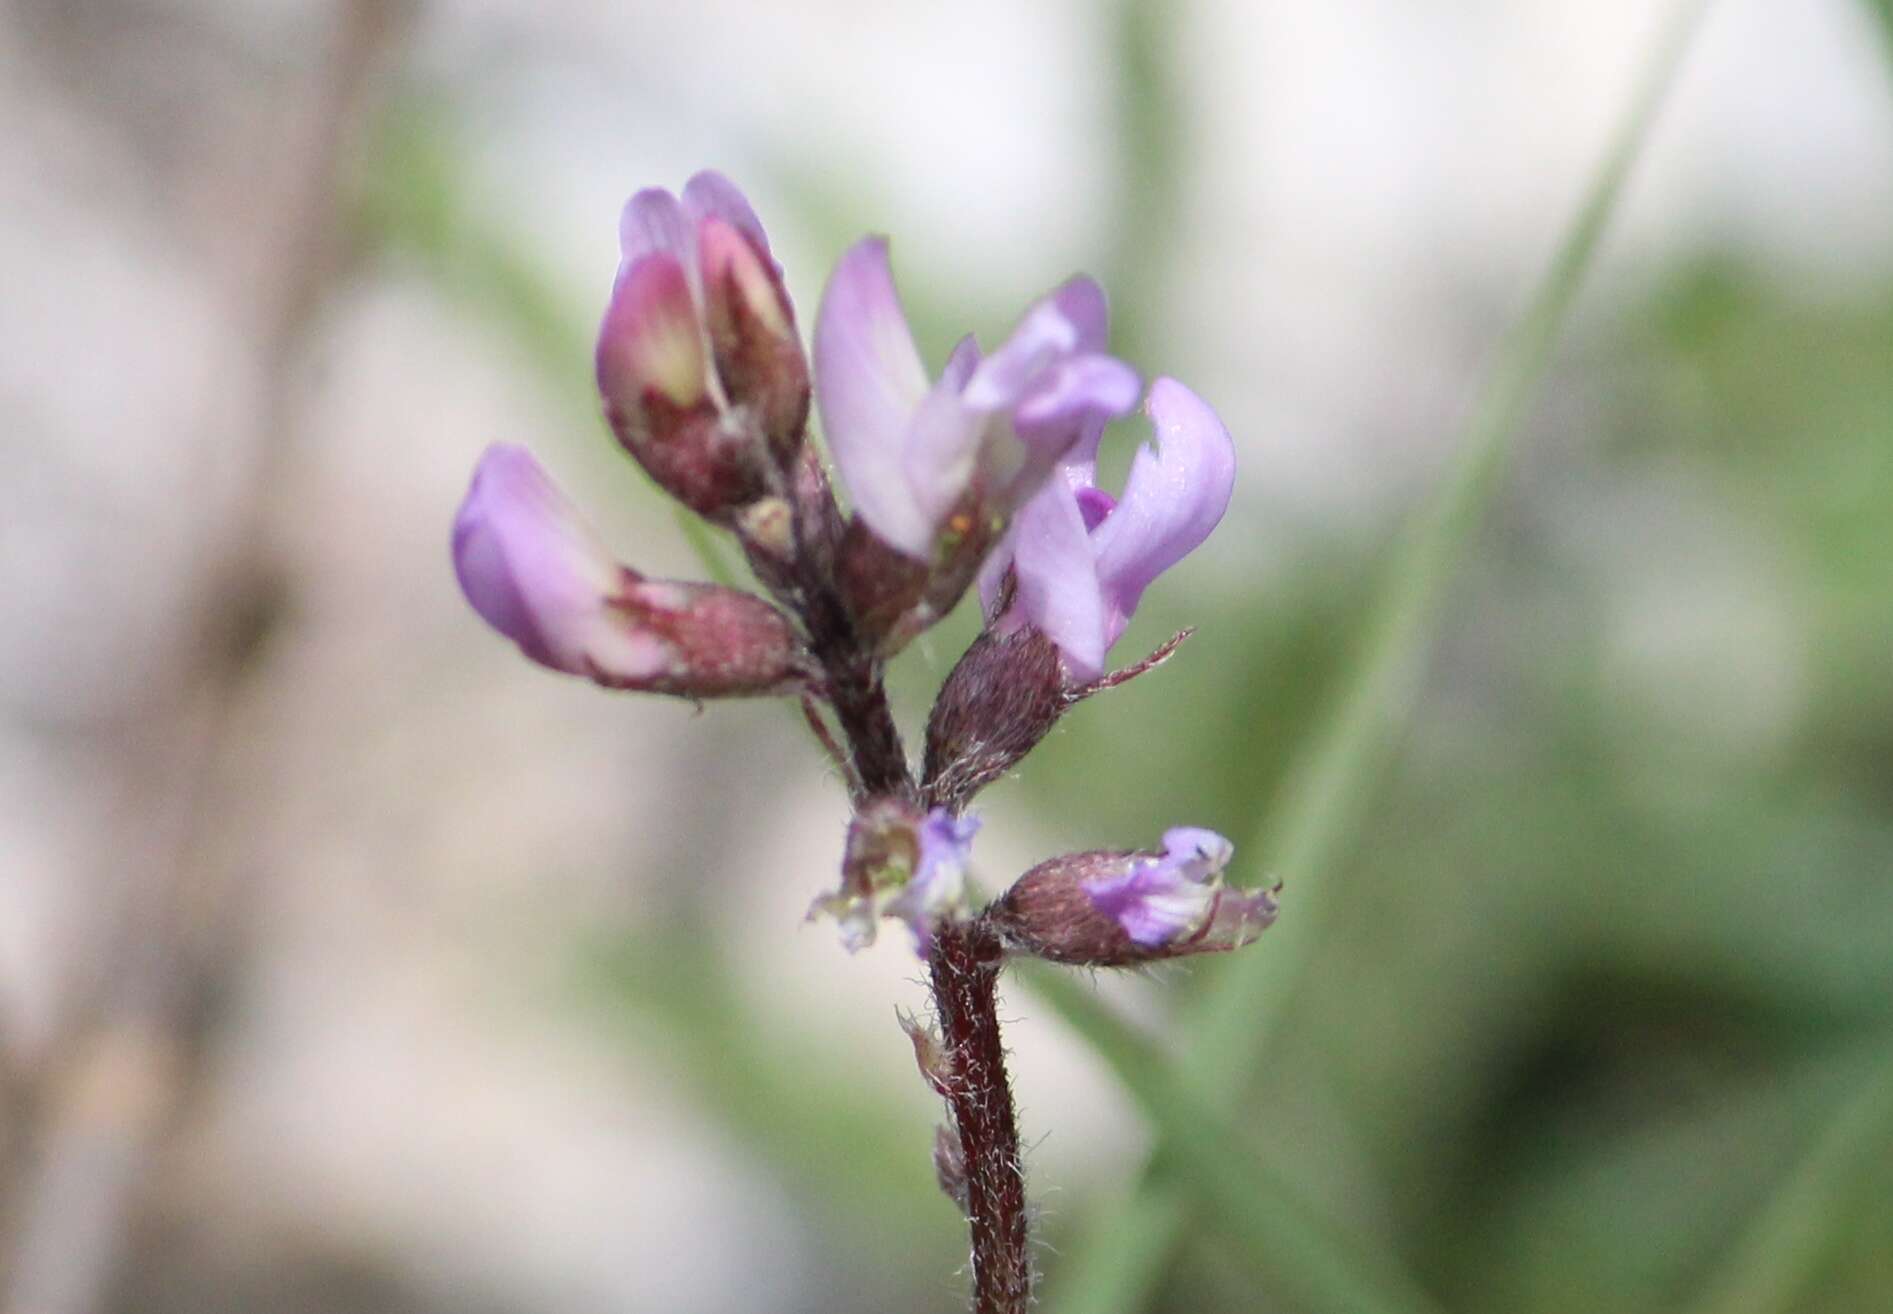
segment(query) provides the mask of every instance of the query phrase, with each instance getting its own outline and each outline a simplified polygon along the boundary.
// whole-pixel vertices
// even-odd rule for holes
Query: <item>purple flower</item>
[[[1237,949],[1253,941],[1275,918],[1277,907],[1273,890],[1238,891],[1225,886],[1221,876],[1234,851],[1229,841],[1211,830],[1177,827],[1165,833],[1162,852],[1091,851],[1048,860],[1023,875],[992,907],[992,922],[1012,949],[1063,963],[1095,967],[1130,966],[1166,958]]]
[[[789,302],[761,225],[741,192],[719,174],[705,170],[688,181],[681,200],[661,188],[641,190],[626,203],[620,222],[621,262],[596,346],[597,377],[608,420],[620,441],[666,490],[706,516],[723,519],[760,496],[767,486],[766,454],[792,455],[803,438],[809,398],[808,373]]]
[[[1096,487],[1097,432],[1091,432],[1061,461],[1061,477],[1049,480],[1018,513],[1008,536],[981,571],[980,588],[990,623],[1002,634],[1029,622],[1057,645],[1071,678],[1081,683],[1101,675],[1108,650],[1122,634],[1149,583],[1203,542],[1227,509],[1234,481],[1234,443],[1213,411],[1183,384],[1164,376],[1153,384],[1144,408],[1154,427],[1158,447],[1140,446],[1120,500]],[[994,612],[1006,602],[1008,570],[1015,584],[1003,616]]]
[[[1233,854],[1233,844],[1215,832],[1199,828],[1174,828],[1163,834],[1164,854],[1136,862],[1121,873],[1084,880],[1079,883],[1097,910],[1116,922],[1130,939],[1144,947],[1156,947],[1189,938],[1207,927],[1221,891],[1220,876]]]
[[[943,532],[959,514],[1002,520],[1042,482],[1060,458],[1134,406],[1140,382],[1131,368],[1104,353],[1109,315],[1102,290],[1088,278],[1074,278],[1033,306],[1001,349],[985,359],[970,335],[955,347],[938,381],[930,385],[894,288],[884,239],[869,238],[844,253],[825,290],[814,333],[815,389],[831,451],[862,521],[889,545],[918,560],[932,561]]]
[[[924,815],[897,799],[883,797],[864,807],[851,823],[839,889],[816,898],[809,910],[810,921],[827,914],[838,922],[844,947],[852,953],[875,942],[880,917],[905,920],[913,934],[918,954],[929,956],[934,932],[941,921],[963,911],[967,902],[966,873],[978,820],[954,816],[939,807]]]
[[[758,597],[711,585],[648,580],[615,561],[570,501],[554,486],[528,451],[516,445],[493,445],[482,456],[454,523],[453,560],[462,591],[477,612],[537,663],[612,687],[708,697],[789,691],[802,680],[808,665],[787,618]]]

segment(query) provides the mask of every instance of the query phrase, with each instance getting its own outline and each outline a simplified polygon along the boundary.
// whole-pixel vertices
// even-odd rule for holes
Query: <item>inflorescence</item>
[[[1116,672],[1106,662],[1149,584],[1203,541],[1227,510],[1234,478],[1234,444],[1213,410],[1180,382],[1160,376],[1145,393],[1137,372],[1107,352],[1107,301],[1095,281],[1074,277],[1029,308],[1008,340],[988,355],[967,335],[930,383],[895,291],[884,239],[863,239],[840,258],[815,317],[812,372],[766,234],[743,195],[721,174],[701,172],[677,196],[649,188],[627,202],[620,225],[622,258],[597,342],[596,369],[605,415],[616,438],[663,490],[736,538],[768,598],[715,584],[652,580],[617,562],[525,448],[495,444],[482,456],[453,528],[454,569],[472,607],[535,662],[609,687],[704,699],[750,695],[796,697],[843,773],[854,805],[836,889],[815,899],[810,915],[833,917],[850,951],[871,943],[885,917],[904,922],[931,974],[940,1031],[909,1024],[923,1072],[955,1115],[934,1149],[943,1186],[969,1215],[977,1309],[1021,1310],[1031,1294],[1022,1177],[993,999],[996,973],[1011,954],[1097,969],[1243,947],[1274,920],[1274,891],[1226,886],[1231,843],[1208,829],[1172,828],[1153,851],[1083,851],[1042,862],[981,908],[966,877],[976,821],[963,813],[981,788],[1014,768],[1073,705],[1163,662],[1188,633]],[[882,682],[883,664],[976,588],[986,624],[945,681],[929,719],[918,774],[903,749]],[[1107,423],[1134,411],[1141,397],[1157,443],[1139,446],[1119,496],[1097,487],[1097,453]],[[852,509],[844,514],[809,428],[812,401]]]

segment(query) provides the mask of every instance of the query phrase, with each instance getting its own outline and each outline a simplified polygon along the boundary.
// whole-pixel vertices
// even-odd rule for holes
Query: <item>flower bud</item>
[[[980,634],[947,677],[930,715],[923,768],[923,796],[931,803],[961,809],[981,789],[1013,768],[1044,738],[1068,709],[1090,697],[1128,682],[1165,663],[1194,631],[1184,630],[1136,663],[1083,684],[1070,683],[1068,666],[1052,639],[1038,628],[1030,626],[990,627]]]
[[[722,218],[711,216],[703,221],[697,236],[707,324],[718,378],[732,407],[747,408],[782,463],[790,462],[804,441],[810,400],[810,377],[807,361],[797,335],[790,304],[773,264],[743,233]]]
[[[657,251],[630,264],[619,277],[599,335],[596,358],[597,377],[607,419],[619,441],[660,486],[700,514],[725,521],[766,490],[766,473],[755,440],[727,421],[711,389],[702,328],[685,271],[673,256]]]
[[[542,665],[613,687],[699,698],[791,692],[812,668],[786,616],[752,595],[714,585],[649,580],[617,562],[524,448],[496,444],[483,455],[456,520],[452,545],[456,572],[466,598],[485,620]]]
[[[1237,891],[1222,884],[1221,875],[1234,847],[1214,831],[1179,827],[1165,833],[1163,851],[1094,851],[1057,857],[1028,871],[991,907],[988,920],[1010,949],[1066,964],[1094,967],[1127,966],[1193,954],[1234,950],[1254,941],[1277,915],[1276,890]]]
[[[1018,763],[1040,742],[1071,703],[1056,647],[1036,629],[1024,628],[1002,635],[986,630],[975,640],[949,674],[934,705],[927,727],[922,790],[930,801],[955,809]]]
[[[793,560],[796,548],[794,532],[794,512],[786,498],[771,495],[760,499],[744,508],[737,518],[735,527],[742,542],[748,547],[779,563],[787,563]]]
[[[679,198],[660,188],[642,189],[627,202],[620,220],[621,264],[597,347],[598,379],[608,419],[621,442],[666,490],[701,514],[724,523],[776,485],[802,444],[810,393],[809,370],[795,331],[793,314],[759,220],[740,191],[720,174],[706,170],[692,177]]]

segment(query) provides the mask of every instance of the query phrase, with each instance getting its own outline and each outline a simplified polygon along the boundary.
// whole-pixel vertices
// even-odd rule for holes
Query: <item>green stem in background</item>
[[[1516,435],[1548,368],[1554,346],[1690,39],[1709,0],[1683,0],[1649,61],[1609,149],[1522,320],[1506,337],[1457,444],[1459,455],[1444,485],[1409,533],[1371,616],[1365,641],[1333,715],[1323,724],[1250,842],[1267,854],[1262,867],[1302,892],[1303,916],[1284,915],[1279,929],[1296,926],[1218,980],[1195,1023],[1196,1067],[1210,1087],[1229,1099],[1255,1068],[1309,959],[1320,917],[1307,912],[1331,885],[1322,876],[1340,860],[1396,747],[1430,650],[1448,583],[1476,532],[1513,449]]]
[[[1187,1178],[1206,1227],[1219,1232],[1233,1252],[1263,1263],[1282,1294],[1296,1307],[1328,1314],[1439,1314],[1439,1307],[1396,1262],[1373,1247],[1349,1238],[1343,1226],[1298,1192],[1263,1160],[1252,1140],[1187,1086],[1149,1042],[1125,1027],[1086,984],[1067,972],[1033,970],[1031,979],[1040,996],[1057,1001],[1061,1013],[1113,1068],[1145,1113],[1166,1128],[1166,1149],[1177,1170]],[[1123,1237],[1135,1254],[1163,1260],[1170,1240],[1154,1230],[1166,1224],[1176,1230],[1188,1221],[1187,1211],[1156,1195],[1132,1203],[1150,1233]],[[1108,1285],[1084,1274],[1085,1290],[1111,1299]],[[1139,1276],[1126,1265],[1116,1265],[1119,1278]]]
[[[1707,1282],[1702,1296],[1691,1308],[1695,1314],[1775,1314],[1799,1307],[1809,1282],[1841,1236],[1863,1184],[1888,1162],[1893,1133],[1893,1055],[1883,1055],[1784,1179]]]
[[[1069,1238],[1059,1242],[1063,1258],[1045,1287],[1047,1309],[1077,1311],[1115,1309],[1128,1292],[1140,1306],[1170,1257],[1177,1239],[1191,1219],[1192,1195],[1153,1174],[1140,1189],[1114,1200],[1108,1210],[1096,1213]],[[1070,1014],[1062,1005],[1059,1011],[1072,1022]]]
[[[1127,360],[1151,359],[1150,341],[1161,329],[1171,253],[1176,250],[1181,200],[1187,193],[1182,172],[1189,155],[1172,47],[1183,5],[1154,0],[1119,0],[1112,33],[1112,63],[1116,73],[1111,99],[1116,143],[1116,199],[1112,209],[1110,252],[1102,272],[1118,313],[1113,316],[1114,351]]]
[[[1193,1013],[1183,1077],[1211,1108],[1225,1114],[1238,1099],[1290,1007],[1323,936],[1332,871],[1342,860],[1394,751],[1429,652],[1448,583],[1475,532],[1514,445],[1515,436],[1546,372],[1554,346],[1664,95],[1709,0],[1683,0],[1644,72],[1623,121],[1523,318],[1508,334],[1463,429],[1457,460],[1433,502],[1412,526],[1370,617],[1365,638],[1333,710],[1316,732],[1250,841],[1248,851],[1266,854],[1258,869],[1286,882],[1282,918],[1259,946],[1222,967],[1216,985]],[[1117,1279],[1108,1287],[1081,1270],[1047,1286],[1048,1307],[1060,1314],[1115,1314],[1143,1307],[1189,1212],[1173,1198],[1152,1207],[1139,1199],[1106,1211],[1074,1248],[1078,1256],[1109,1256]],[[1126,1272],[1127,1241],[1154,1220],[1169,1232],[1165,1245],[1139,1235],[1134,1253],[1150,1260],[1142,1272]],[[1153,1108],[1164,1136],[1159,1157],[1172,1156],[1185,1129]],[[1157,1174],[1150,1190],[1201,1190],[1201,1184],[1175,1174]],[[1063,995],[1050,999],[1081,1030]],[[1116,1066],[1128,1085],[1140,1075]]]
[[[1866,7],[1878,23],[1883,40],[1883,48],[1889,60],[1893,60],[1893,0],[1864,0]]]

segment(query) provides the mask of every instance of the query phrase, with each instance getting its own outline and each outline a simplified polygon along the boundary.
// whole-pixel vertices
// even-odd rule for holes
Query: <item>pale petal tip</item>
[[[758,217],[743,191],[724,174],[714,169],[704,169],[692,176],[683,188],[682,207],[693,221],[699,224],[706,218],[720,218],[748,236],[773,263],[766,234]]]
[[[1181,861],[1201,864],[1201,870],[1207,875],[1221,872],[1233,858],[1234,844],[1218,832],[1201,827],[1177,827],[1166,831],[1163,836],[1165,852],[1170,857]]]
[[[1052,301],[1077,332],[1077,350],[1088,352],[1102,352],[1108,343],[1109,329],[1109,299],[1102,286],[1088,275],[1078,274],[1069,279],[1052,293]]]
[[[678,198],[659,186],[636,191],[626,202],[620,214],[619,227],[621,270],[646,255],[662,250],[681,260],[688,256],[688,237],[683,211]]]

